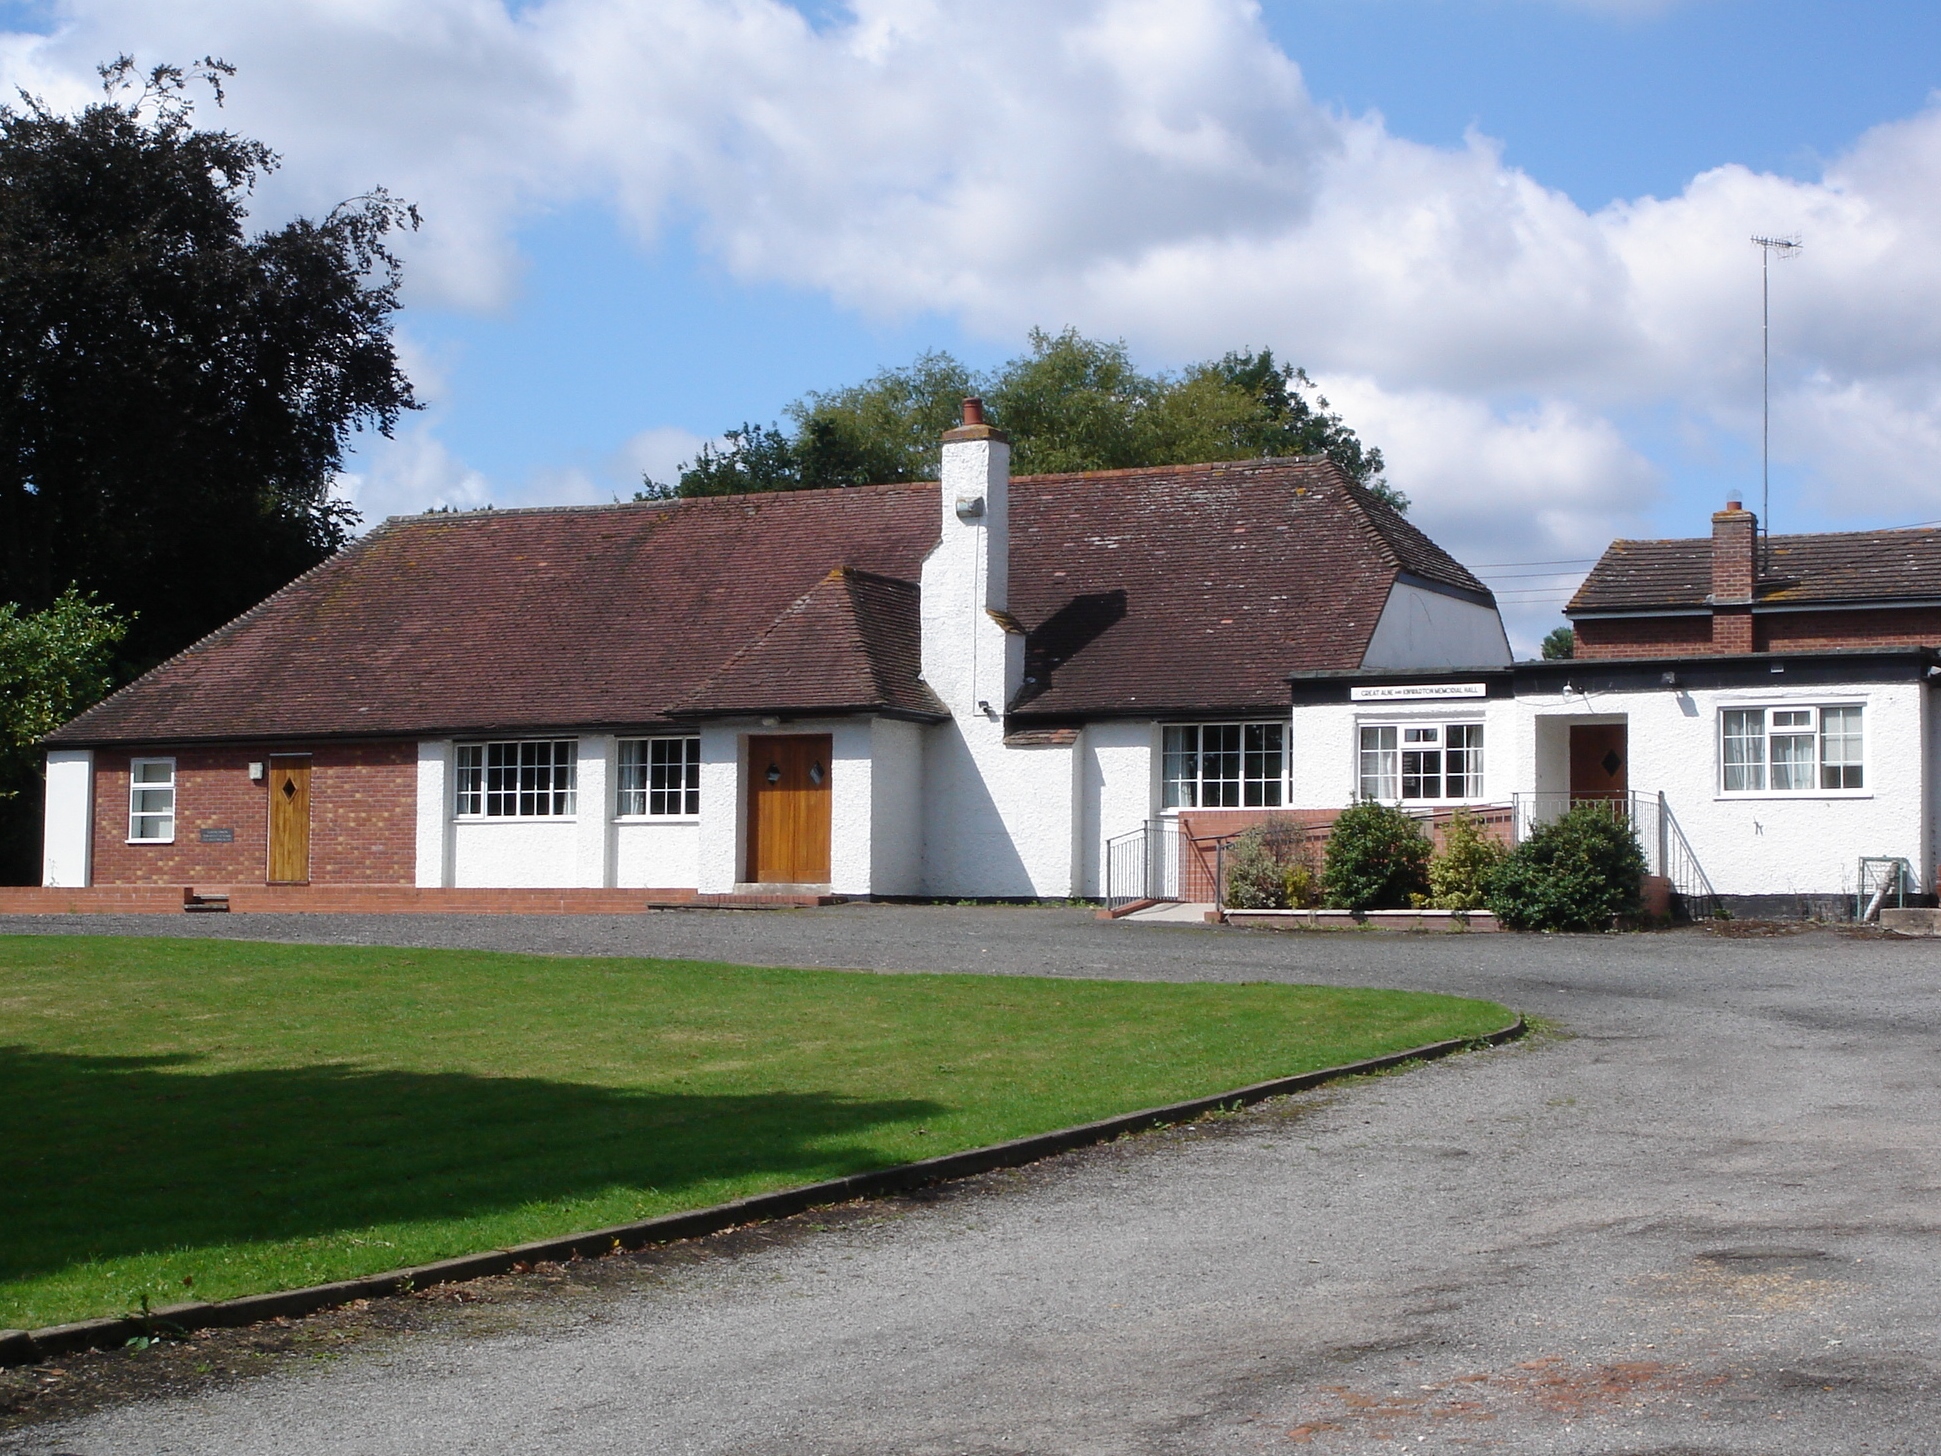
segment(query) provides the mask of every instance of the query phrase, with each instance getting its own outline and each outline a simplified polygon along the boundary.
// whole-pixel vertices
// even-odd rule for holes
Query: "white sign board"
[[[1351,701],[1362,702],[1465,698],[1482,698],[1487,696],[1487,685],[1482,683],[1361,686],[1351,687],[1350,693]]]

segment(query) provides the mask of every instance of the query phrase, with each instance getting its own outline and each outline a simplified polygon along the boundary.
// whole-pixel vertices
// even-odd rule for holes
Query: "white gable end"
[[[1496,609],[1399,580],[1392,588],[1361,665],[1365,668],[1394,669],[1432,669],[1507,665],[1513,658],[1499,614]]]

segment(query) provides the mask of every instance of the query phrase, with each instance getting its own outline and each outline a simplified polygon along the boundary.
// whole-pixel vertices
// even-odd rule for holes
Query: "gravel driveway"
[[[1698,933],[1584,938],[1310,936],[1096,922],[1080,911],[858,907],[770,914],[693,912],[618,919],[267,917],[0,921],[0,930],[100,930],[693,956],[752,962],[1185,979],[1274,979],[1446,990],[1499,998],[1555,1028],[1525,1042],[1074,1155],[726,1257],[663,1260],[577,1296],[500,1305],[495,1319],[356,1346],[343,1358],[0,1437],[0,1451],[106,1453],[888,1453],[1396,1451],[1844,1453],[1941,1451],[1941,963],[1932,944],[1817,932],[1746,939]]]

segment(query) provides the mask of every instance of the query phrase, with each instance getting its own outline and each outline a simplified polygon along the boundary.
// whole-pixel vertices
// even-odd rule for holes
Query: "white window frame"
[[[455,744],[453,817],[467,822],[518,821],[558,822],[576,817],[578,739],[537,738],[483,741]]]
[[[1727,799],[1865,798],[1873,793],[1867,777],[1866,703],[1770,701],[1722,704],[1718,709],[1715,730],[1716,798]],[[1804,786],[1781,779],[1795,779],[1802,764],[1810,770],[1810,781]],[[1758,744],[1756,760],[1747,757],[1743,747],[1735,755],[1731,745]],[[1827,714],[1840,714],[1840,732],[1827,733]],[[1833,743],[1839,744],[1838,757],[1827,758]],[[1782,754],[1776,746],[1781,743],[1793,746]],[[1830,786],[1829,773],[1842,781]]]
[[[700,739],[698,735],[660,735],[618,740],[615,817],[620,820],[662,822],[698,819],[700,812]]]
[[[1283,808],[1288,802],[1291,726],[1282,719],[1161,725],[1160,796],[1162,812],[1232,808]],[[1207,778],[1208,758],[1217,756],[1222,768],[1232,766],[1236,772]],[[1174,769],[1192,763],[1191,792],[1187,791],[1188,779]],[[1219,745],[1210,749],[1206,746],[1209,732],[1220,734]],[[1209,785],[1219,786],[1214,796],[1222,802],[1207,803]],[[1267,771],[1269,756],[1276,761],[1271,776]],[[1269,747],[1268,739],[1278,736],[1278,745]],[[1225,802],[1230,788],[1235,802]]]
[[[1462,717],[1361,719],[1356,722],[1354,749],[1357,799],[1401,805],[1458,805],[1485,802],[1487,733],[1484,718]],[[1447,792],[1451,777],[1464,778],[1469,791],[1458,795]],[[1451,757],[1462,754],[1464,767],[1459,775],[1450,774]],[[1433,777],[1437,791],[1432,795],[1419,793],[1424,780]],[[1413,781],[1418,793],[1406,792]],[[1433,769],[1426,759],[1433,754]],[[1372,780],[1377,791],[1368,791]]]
[[[178,799],[177,760],[172,757],[131,758],[130,769],[129,819],[127,844],[174,844],[176,837]],[[143,820],[167,820],[167,835],[141,835],[138,830]],[[168,808],[161,810],[142,806],[140,795],[166,793]],[[167,780],[142,781],[141,770],[155,766],[166,766]]]

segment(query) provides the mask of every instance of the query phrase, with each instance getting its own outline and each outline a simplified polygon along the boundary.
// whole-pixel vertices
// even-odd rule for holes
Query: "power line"
[[[1599,558],[1572,558],[1570,559],[1555,559],[1472,564],[1471,570],[1479,570],[1500,567],[1515,567],[1553,565],[1560,566],[1591,565]]]

